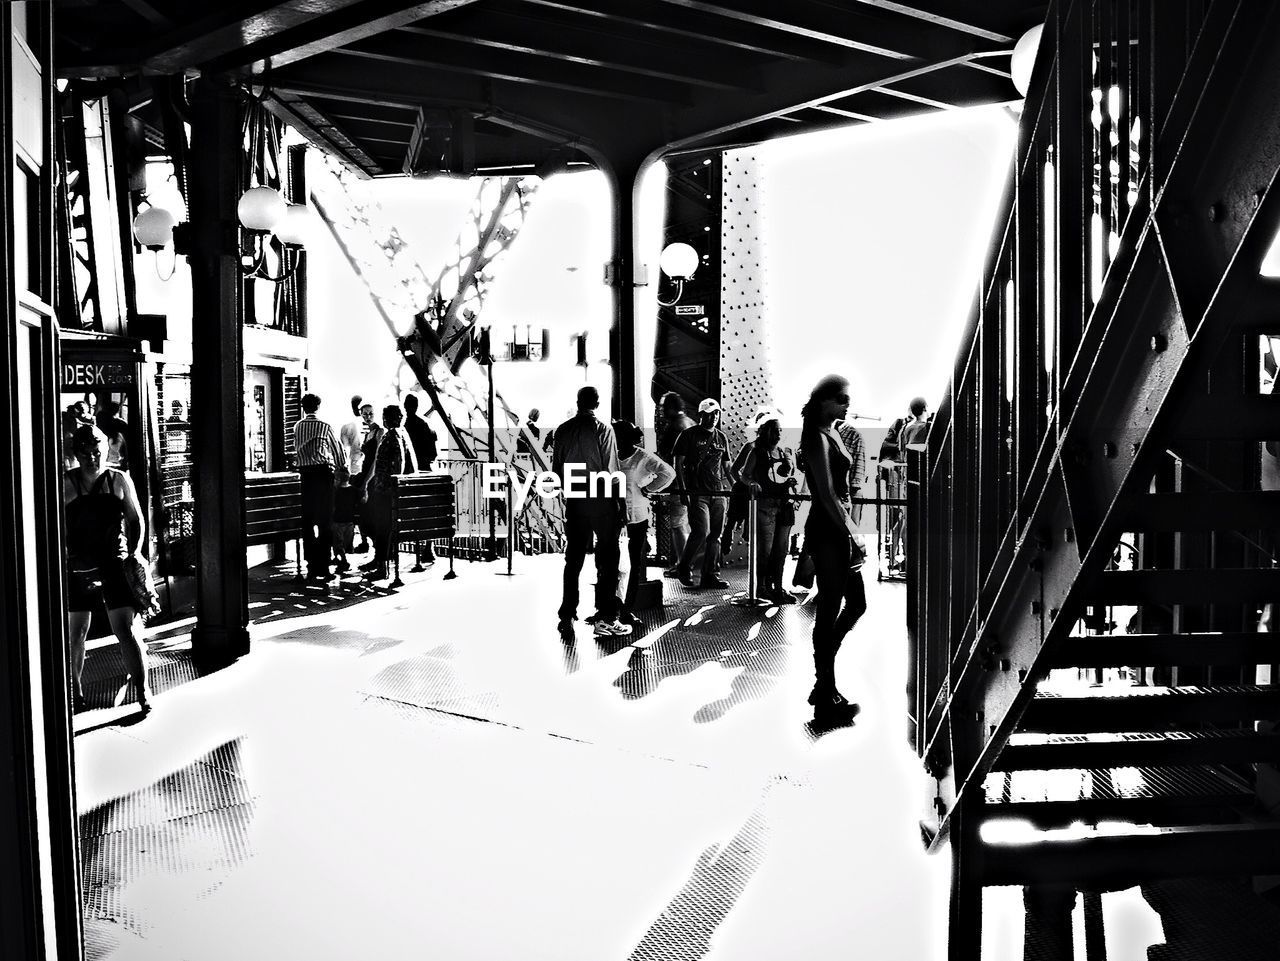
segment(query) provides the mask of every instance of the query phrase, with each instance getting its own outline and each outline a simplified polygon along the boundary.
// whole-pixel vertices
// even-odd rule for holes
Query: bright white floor
[[[856,726],[814,738],[805,726],[811,666],[808,610],[743,611],[706,595],[681,600],[682,622],[614,652],[597,647],[585,627],[570,658],[554,633],[560,558],[521,558],[514,579],[497,576],[495,566],[461,565],[458,580],[443,582],[443,563],[396,593],[313,614],[281,597],[256,599],[255,615],[298,614],[255,626],[252,654],[227,670],[159,693],[153,715],[134,725],[81,721],[75,747],[81,812],[103,811],[139,793],[174,807],[162,835],[120,815],[115,859],[131,845],[163,845],[124,868],[90,874],[87,927],[99,958],[210,961],[393,959],[600,961],[635,958],[767,959],[837,957],[914,961],[944,958],[949,861],[923,852],[917,823],[932,793],[906,737],[904,587],[869,581],[869,611],[839,657],[841,689],[864,707]],[[196,817],[158,788],[178,770],[211,766],[211,751],[233,744],[235,787],[252,801]],[[181,649],[180,636],[151,644],[159,652]]]

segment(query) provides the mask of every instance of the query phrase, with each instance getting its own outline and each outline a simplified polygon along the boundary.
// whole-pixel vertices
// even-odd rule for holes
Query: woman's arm
[[[676,477],[675,470],[659,457],[649,454],[646,460],[646,468],[656,476],[643,486],[643,491],[646,495],[664,490],[672,484]]]
[[[126,522],[127,548],[130,555],[135,554],[139,551],[145,532],[145,524],[134,484],[129,474],[119,471],[119,495],[124,505],[124,514]]]
[[[749,487],[757,491],[761,489],[759,482],[755,479],[758,469],[758,456],[755,443],[747,443],[743,448],[734,467],[738,472],[739,479]]]

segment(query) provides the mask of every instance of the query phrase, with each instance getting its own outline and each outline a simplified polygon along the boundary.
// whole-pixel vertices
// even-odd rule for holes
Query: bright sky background
[[[941,399],[990,236],[991,222],[1012,153],[1016,125],[1002,108],[980,108],[798,137],[753,148],[762,165],[768,327],[788,333],[770,338],[775,400],[791,421],[815,379],[836,370],[855,381],[854,411],[893,419],[917,393],[934,405]],[[557,421],[569,409],[584,373],[574,366],[570,334],[589,329],[590,380],[607,389],[607,332],[613,308],[601,274],[609,256],[610,208],[606,180],[596,172],[553,177],[539,187],[523,232],[498,268],[483,318],[503,340],[513,324],[552,329],[553,360],[545,364],[503,364],[494,369],[498,388],[516,408],[541,407],[544,423]],[[311,385],[337,408],[353,391],[375,399],[394,397],[397,356],[384,326],[336,247],[324,231],[310,254]],[[394,179],[363,185],[388,212],[431,274],[449,253],[475,193],[467,181]],[[647,260],[655,273],[661,191],[650,189],[642,216]],[[641,321],[636,340],[651,358],[654,323]],[[648,363],[638,369],[647,396]]]

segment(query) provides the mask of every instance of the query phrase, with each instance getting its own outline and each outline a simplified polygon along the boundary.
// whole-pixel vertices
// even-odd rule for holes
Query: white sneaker
[[[596,623],[594,627],[594,632],[596,637],[609,636],[627,636],[632,633],[632,629],[631,625],[622,623],[616,620],[610,621],[601,620]]]

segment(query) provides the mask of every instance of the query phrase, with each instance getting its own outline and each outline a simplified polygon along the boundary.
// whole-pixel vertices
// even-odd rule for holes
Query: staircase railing
[[[1196,343],[1212,351],[1200,326],[1222,289],[1203,289],[1202,277],[1230,279],[1239,255],[1260,259],[1276,208],[1267,190],[1275,168],[1247,170],[1249,159],[1267,152],[1245,142],[1252,110],[1269,136],[1274,118],[1258,92],[1241,85],[1245,63],[1259,69],[1259,37],[1276,33],[1272,6],[1196,0],[1054,0],[1023,112],[1005,201],[948,390],[923,452],[909,464],[909,624],[913,649],[909,711],[914,746],[938,781],[938,836],[944,835],[959,799],[980,785],[1046,666],[1039,652],[1072,626],[1077,582],[1098,569],[1113,503],[1132,481],[1147,438]],[[1246,173],[1256,179],[1254,203],[1243,214],[1227,207]],[[1187,253],[1201,249],[1214,261],[1197,277]],[[1234,170],[1214,155],[1239,149],[1242,157]]]

